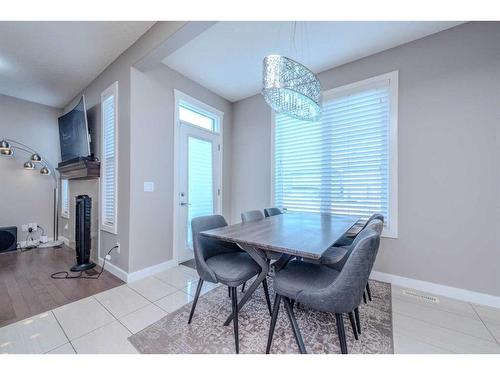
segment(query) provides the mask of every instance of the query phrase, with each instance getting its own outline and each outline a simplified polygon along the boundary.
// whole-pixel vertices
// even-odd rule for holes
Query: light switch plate
[[[154,182],[144,182],[144,192],[154,192]]]

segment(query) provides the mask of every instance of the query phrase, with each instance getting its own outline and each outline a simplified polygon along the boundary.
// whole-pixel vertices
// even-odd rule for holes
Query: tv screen
[[[63,162],[72,159],[80,157],[86,157],[90,155],[89,135],[84,96],[82,96],[76,107],[58,119],[60,140],[61,158]]]

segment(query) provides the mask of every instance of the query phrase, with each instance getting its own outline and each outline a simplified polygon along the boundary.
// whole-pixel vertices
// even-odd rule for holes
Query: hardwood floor
[[[45,248],[22,252],[0,253],[0,327],[55,308],[62,305],[87,297],[123,284],[124,282],[105,270],[98,280],[88,279],[71,279],[59,280],[51,279],[50,275],[55,272],[68,270],[76,262],[74,250],[64,246],[60,248]],[[100,269],[99,265],[94,270],[90,270],[88,275],[96,274]]]

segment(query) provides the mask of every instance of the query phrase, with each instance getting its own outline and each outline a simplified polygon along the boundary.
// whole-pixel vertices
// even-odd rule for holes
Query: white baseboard
[[[380,281],[385,282],[404,287],[418,290],[442,296],[467,302],[479,304],[497,308],[500,308],[500,297],[483,293],[472,291],[424,281],[376,271],[372,271],[370,278]]]
[[[174,267],[179,264],[173,259],[168,261],[149,267],[133,272],[128,274],[128,278],[127,282],[131,282],[139,280],[157,273],[163,271],[167,270]]]
[[[108,261],[106,263],[105,269],[114,275],[127,283],[128,283],[142,279],[157,273],[174,267],[178,265],[178,264],[174,259],[149,267],[139,270],[134,272],[128,273],[120,268],[113,264]],[[99,265],[102,266],[104,261],[103,258],[99,257]]]
[[[42,243],[37,239],[38,240],[32,241],[18,241],[17,243],[19,248],[24,248],[29,245],[35,244],[37,245]],[[52,242],[53,241],[53,237],[48,237],[47,240],[48,242]],[[64,243],[63,237],[60,237],[59,235],[59,240],[63,241]]]
[[[123,281],[126,282],[128,281],[128,273],[117,266],[113,264],[108,261],[106,261],[105,270],[109,272],[117,277]],[[103,258],[99,257],[98,260],[99,265],[102,266],[104,262]]]
[[[69,247],[70,245],[70,240],[67,238],[63,236],[60,236],[58,237],[60,241],[61,239],[65,245]]]

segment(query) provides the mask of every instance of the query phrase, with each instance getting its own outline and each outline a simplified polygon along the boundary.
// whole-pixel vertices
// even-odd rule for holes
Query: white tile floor
[[[98,294],[16,323],[0,328],[0,353],[39,353],[62,354],[87,353],[136,353],[135,349],[129,342],[127,338],[192,300],[196,289],[197,277],[195,270],[183,266],[179,266],[151,277]],[[488,307],[466,303],[438,296],[439,303],[429,302],[402,293],[402,288],[393,286],[393,324],[395,353],[500,353],[500,310]],[[206,283],[201,292],[205,293],[217,286]]]

